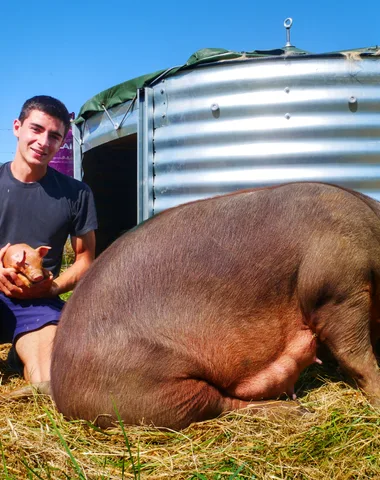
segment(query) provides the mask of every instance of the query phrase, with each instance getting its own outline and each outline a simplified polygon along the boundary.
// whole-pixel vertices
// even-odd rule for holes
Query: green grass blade
[[[124,440],[127,447],[128,453],[130,458],[133,474],[135,479],[140,480],[140,472],[139,453],[138,456],[138,467],[136,467],[135,463],[131,449],[129,440],[124,427],[124,423],[120,415],[115,402],[113,401],[112,400],[114,410],[119,424],[121,428]]]
[[[53,429],[58,436],[67,454],[68,454],[74,468],[80,480],[86,480],[86,477],[82,469],[77,462],[66,442],[58,428],[52,416],[49,411],[45,410],[46,414],[51,422],[53,427]]]
[[[24,457],[20,459],[22,463],[26,468],[28,472],[28,476],[31,480],[33,477],[33,475],[39,479],[42,480],[44,480],[41,476],[30,467],[27,463]]]
[[[3,445],[0,438],[0,444],[2,459],[4,472],[6,475],[5,480],[9,480],[13,477],[10,477],[8,471],[6,463],[5,455]]]
[[[238,467],[238,468],[229,478],[229,480],[231,480],[235,479],[240,472],[244,469],[245,465],[244,463]]]

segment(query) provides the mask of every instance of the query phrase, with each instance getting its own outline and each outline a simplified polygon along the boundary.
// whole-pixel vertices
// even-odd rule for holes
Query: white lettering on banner
[[[73,146],[72,148],[72,144],[66,143],[65,143],[59,148],[62,149],[67,149],[72,150]]]

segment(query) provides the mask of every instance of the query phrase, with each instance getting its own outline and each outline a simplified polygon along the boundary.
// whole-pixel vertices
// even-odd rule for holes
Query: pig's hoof
[[[301,416],[304,416],[309,417],[313,415],[314,415],[315,411],[313,410],[300,405],[297,409],[296,407],[296,413]]]
[[[284,415],[284,416],[299,417],[307,418],[312,416],[314,412],[313,412],[305,407],[298,405],[299,406],[289,407],[283,407],[279,409]]]
[[[271,401],[253,402],[248,405],[248,407],[259,414],[262,413],[269,416],[273,418],[296,417],[303,417],[310,416],[314,413],[312,411],[300,405],[298,401],[277,401]]]

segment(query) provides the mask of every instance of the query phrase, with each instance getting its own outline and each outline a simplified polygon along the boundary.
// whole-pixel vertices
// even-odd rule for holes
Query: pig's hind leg
[[[355,270],[352,260],[350,270],[348,262],[335,264],[333,274],[331,269],[324,265],[322,260],[314,272],[302,276],[300,272],[299,292],[301,305],[306,321],[319,340],[327,346],[342,368],[358,385],[375,405],[380,405],[380,373],[371,340],[371,326],[373,307],[371,276],[364,268]]]
[[[306,412],[297,402],[291,401],[249,401],[231,397],[223,394],[215,387],[203,380],[187,378],[187,379],[176,380],[173,384],[165,386],[155,397],[155,410],[149,423],[153,423],[156,427],[165,426],[176,430],[185,428],[192,423],[211,419],[232,411],[249,407],[249,412],[283,416],[289,413],[302,414]]]

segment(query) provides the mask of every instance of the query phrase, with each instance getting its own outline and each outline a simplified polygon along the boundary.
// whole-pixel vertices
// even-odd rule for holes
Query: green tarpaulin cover
[[[173,75],[178,71],[196,67],[198,65],[209,63],[261,57],[296,56],[312,55],[311,53],[294,47],[286,47],[282,49],[266,50],[262,51],[258,50],[247,52],[238,52],[217,48],[208,48],[200,50],[191,55],[187,62],[184,65],[161,70],[126,81],[101,92],[90,99],[83,105],[75,121],[78,124],[84,121],[95,113],[108,109],[134,99],[138,89],[148,86],[160,77],[163,78]],[[378,46],[330,53],[323,56],[352,53],[370,55],[379,55],[380,51]]]

